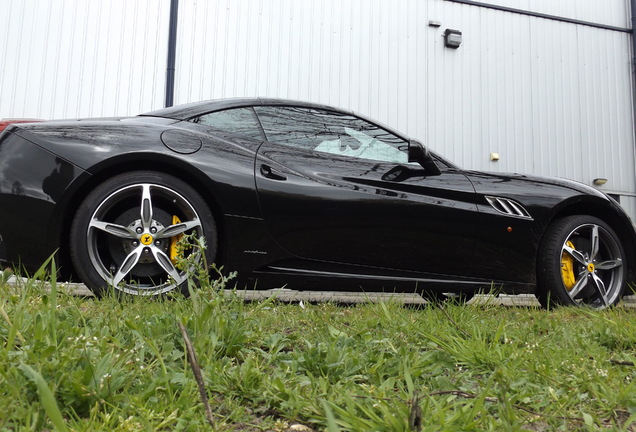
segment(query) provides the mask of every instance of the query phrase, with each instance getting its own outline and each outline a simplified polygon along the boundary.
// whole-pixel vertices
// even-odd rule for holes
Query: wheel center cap
[[[153,240],[153,239],[152,235],[148,234],[143,234],[140,239],[140,242],[144,245],[148,246],[148,245],[152,244]]]
[[[595,267],[594,263],[590,263],[587,265],[587,269],[589,273],[593,273],[595,271]]]

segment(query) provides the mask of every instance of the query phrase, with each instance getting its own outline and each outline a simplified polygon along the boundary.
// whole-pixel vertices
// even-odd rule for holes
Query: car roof
[[[326,105],[303,101],[272,98],[228,98],[226,99],[219,99],[190,103],[157,110],[142,114],[141,116],[163,117],[178,120],[187,120],[200,115],[216,111],[232,108],[236,108],[252,106],[291,106],[330,110],[362,117],[350,111]]]
[[[301,107],[333,111],[354,116],[367,121],[380,127],[406,140],[411,139],[408,136],[374,119],[358,114],[353,111],[322,104],[303,101],[286,99],[253,97],[254,98],[234,98],[218,99],[189,103],[161,109],[141,114],[140,116],[168,118],[183,121],[205,114],[226,109],[255,106],[280,106]]]

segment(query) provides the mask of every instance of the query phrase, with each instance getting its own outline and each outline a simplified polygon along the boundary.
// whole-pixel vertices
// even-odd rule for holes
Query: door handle
[[[277,170],[272,168],[268,165],[262,164],[260,168],[260,171],[263,176],[274,180],[283,181],[287,180],[287,178],[284,174]]]

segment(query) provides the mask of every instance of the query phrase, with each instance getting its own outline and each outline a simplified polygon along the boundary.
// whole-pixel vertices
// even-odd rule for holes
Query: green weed
[[[328,304],[298,306],[273,300],[246,304],[236,292],[223,290],[231,283],[231,275],[192,268],[201,288],[192,287],[189,299],[179,295],[168,298],[123,298],[110,294],[100,299],[73,297],[56,281],[55,263],[51,260],[39,274],[48,274],[46,286],[39,277],[0,287],[0,430],[98,430],[111,431],[168,430],[211,430],[178,324],[184,325],[200,364],[203,383],[211,407],[213,431],[284,431],[293,423],[301,423],[322,431],[543,431],[636,430],[636,322],[633,310],[618,308],[602,311],[563,308],[551,311],[523,307],[469,306],[450,305],[409,310],[395,301],[346,307]]]

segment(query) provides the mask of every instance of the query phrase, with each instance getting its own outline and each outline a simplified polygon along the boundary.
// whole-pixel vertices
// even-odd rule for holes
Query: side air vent
[[[505,198],[494,197],[490,196],[486,196],[485,198],[492,207],[496,210],[501,213],[509,216],[529,219],[533,219],[532,218],[525,208],[518,203],[512,200]]]

